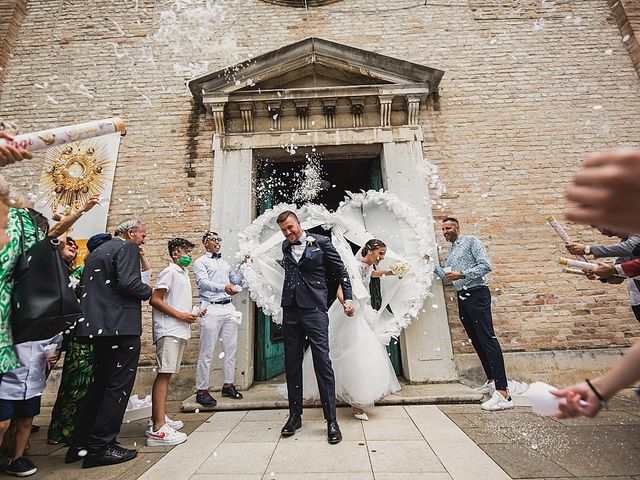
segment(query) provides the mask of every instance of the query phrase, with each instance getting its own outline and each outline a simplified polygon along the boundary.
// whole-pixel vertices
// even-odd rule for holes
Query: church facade
[[[203,230],[214,229],[224,238],[223,254],[235,261],[238,234],[277,199],[263,195],[273,175],[297,168],[311,152],[317,153],[327,182],[335,186],[325,203],[339,202],[342,192],[383,188],[410,204],[433,225],[432,234],[446,255],[448,245],[439,233],[439,220],[448,214],[459,218],[464,233],[478,236],[486,245],[495,269],[490,278],[496,331],[506,355],[508,374],[523,380],[569,381],[604,368],[640,335],[640,328],[629,308],[626,289],[560,273],[557,258],[566,254],[560,240],[544,219],[551,214],[562,219],[564,190],[586,153],[620,147],[639,148],[637,133],[640,92],[638,48],[633,1],[493,1],[440,2],[403,0],[284,1],[225,0],[206,10],[204,1],[81,2],[0,0],[0,117],[18,123],[25,131],[119,115],[127,121],[128,131],[121,144],[109,214],[109,228],[125,217],[138,216],[148,224],[148,255],[157,274],[167,263],[166,242],[177,235],[198,243]],[[434,280],[433,296],[391,349],[397,371],[412,383],[481,379],[479,363],[459,322],[454,290]],[[237,297],[236,306],[244,315],[239,341],[237,384],[245,387],[278,374],[282,351],[277,326],[260,313],[245,291]],[[41,161],[36,158],[2,172],[26,195],[36,190]],[[142,376],[150,374],[155,352],[150,340],[150,309],[146,307]],[[565,225],[571,236],[585,243],[609,242],[587,226]],[[184,358],[192,365],[197,354],[197,330]],[[194,370],[186,367],[180,382],[189,387]]]

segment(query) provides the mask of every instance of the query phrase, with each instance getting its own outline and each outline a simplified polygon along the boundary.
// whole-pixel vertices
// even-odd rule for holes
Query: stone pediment
[[[417,123],[418,110],[429,95],[436,94],[443,71],[384,55],[312,37],[264,54],[253,59],[192,80],[188,85],[194,97],[215,120],[217,133],[282,130],[284,116],[294,116],[294,128],[301,130],[323,128],[364,127],[373,122],[377,126],[408,125]],[[370,114],[375,112],[378,118],[374,120]],[[269,121],[260,121],[260,116]]]

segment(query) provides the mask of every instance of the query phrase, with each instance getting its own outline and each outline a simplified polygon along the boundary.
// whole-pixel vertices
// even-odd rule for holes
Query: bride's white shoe
[[[360,413],[354,413],[354,417],[359,420],[368,421],[369,419],[366,413],[364,412]]]

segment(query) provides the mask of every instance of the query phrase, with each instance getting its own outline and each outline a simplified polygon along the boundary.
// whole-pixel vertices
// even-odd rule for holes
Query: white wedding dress
[[[335,377],[336,391],[337,398],[352,405],[371,406],[382,397],[400,390],[400,386],[386,349],[379,336],[374,333],[369,322],[373,322],[378,313],[371,307],[368,295],[361,298],[354,296],[356,311],[353,317],[346,316],[339,301],[335,301],[329,309],[329,350]],[[307,348],[303,362],[303,393],[305,400],[319,400],[319,392],[315,375],[311,350]],[[352,282],[362,281],[361,288],[354,288],[354,292],[369,292],[369,285],[373,267],[357,260],[360,275],[351,275]]]

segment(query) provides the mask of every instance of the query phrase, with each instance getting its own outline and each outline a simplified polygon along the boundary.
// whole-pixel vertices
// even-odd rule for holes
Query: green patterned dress
[[[93,379],[94,365],[93,345],[80,343],[75,340],[73,330],[68,334],[64,333],[71,338],[65,338],[67,344],[61,380],[47,435],[49,443],[70,443],[81,404]],[[79,280],[85,266],[80,266],[71,272],[70,276]],[[80,287],[76,287],[77,294]]]
[[[14,351],[10,320],[11,308],[11,296],[14,284],[12,274],[18,258],[21,253],[21,217],[25,233],[25,248],[29,249],[39,240],[44,239],[44,234],[36,228],[27,210],[11,208],[9,211],[6,230],[7,235],[10,239],[0,253],[0,374],[8,372],[21,366]]]

